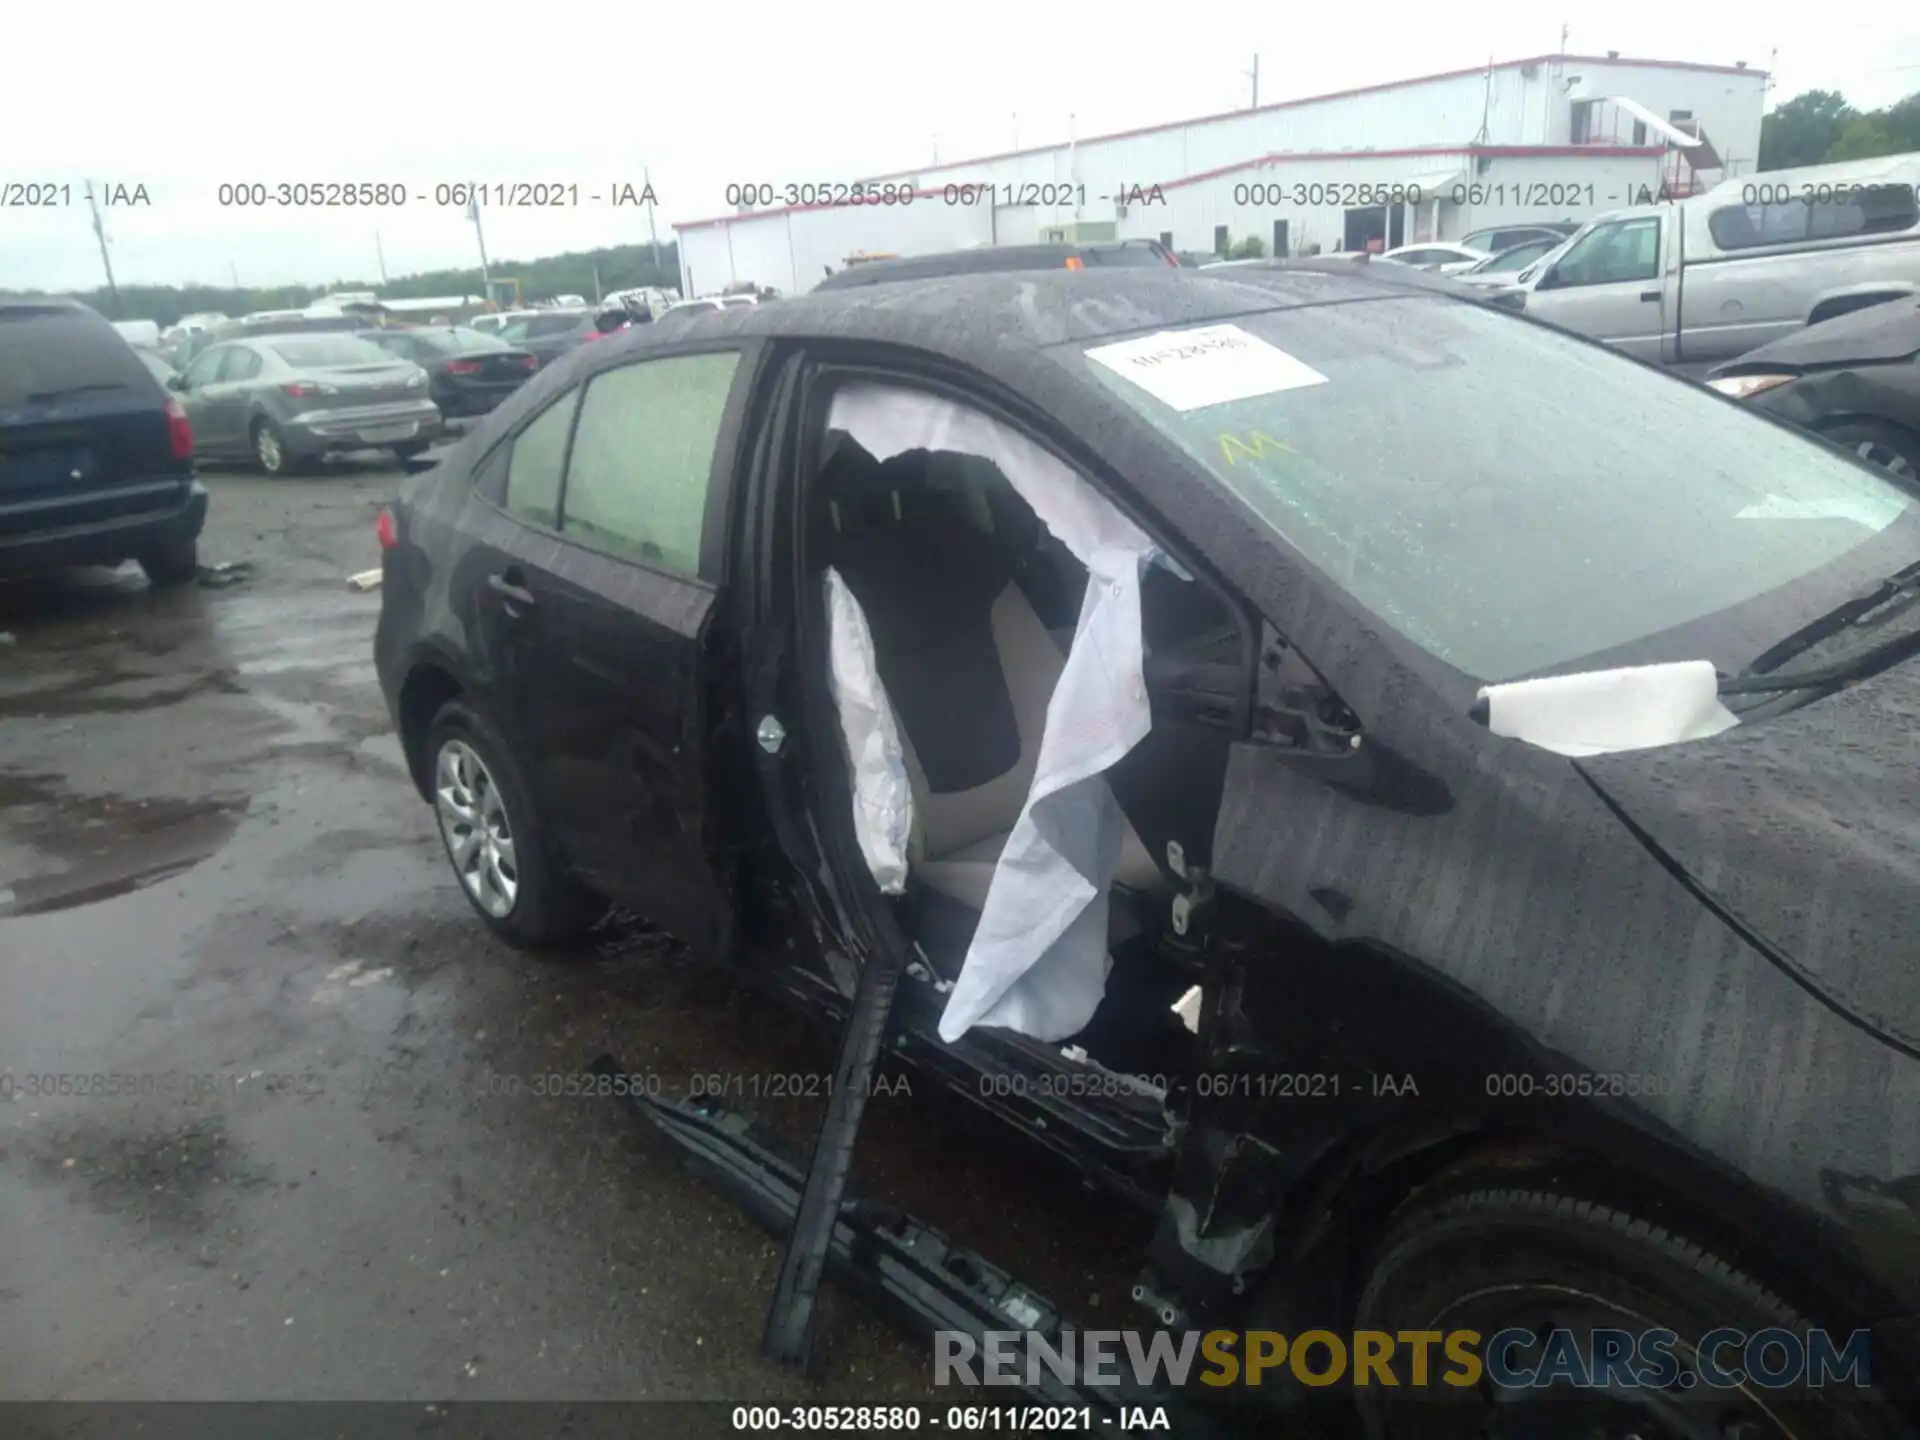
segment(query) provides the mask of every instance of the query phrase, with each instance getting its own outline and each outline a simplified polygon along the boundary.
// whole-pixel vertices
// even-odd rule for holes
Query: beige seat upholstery
[[[983,909],[994,868],[1031,789],[1049,700],[1066,658],[1017,585],[1010,582],[994,601],[991,614],[993,640],[1019,732],[1019,759],[1009,770],[980,786],[959,792],[934,793],[928,785],[909,736],[903,733],[903,749],[915,801],[915,830],[912,872],[929,888],[976,909]],[[1148,894],[1161,893],[1169,888],[1164,876],[1125,817],[1117,883]]]

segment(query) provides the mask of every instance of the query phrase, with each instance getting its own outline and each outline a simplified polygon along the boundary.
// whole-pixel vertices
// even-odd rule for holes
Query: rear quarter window
[[[58,307],[0,307],[0,408],[27,404],[37,395],[54,395],[79,387],[124,388],[158,396],[159,385],[132,347],[103,319],[91,312]]]
[[[1920,210],[1913,185],[1832,186],[1830,196],[1817,190],[1807,198],[1727,206],[1715,210],[1708,216],[1708,232],[1723,251],[1908,231],[1920,223]],[[1758,185],[1749,188],[1757,192],[1770,188]]]

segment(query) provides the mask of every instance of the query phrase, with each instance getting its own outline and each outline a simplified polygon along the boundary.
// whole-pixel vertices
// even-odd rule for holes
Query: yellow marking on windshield
[[[1298,455],[1291,447],[1260,431],[1251,431],[1245,438],[1229,433],[1223,433],[1218,437],[1220,450],[1228,465],[1237,465],[1236,451],[1252,459],[1265,458],[1269,448],[1292,455]]]

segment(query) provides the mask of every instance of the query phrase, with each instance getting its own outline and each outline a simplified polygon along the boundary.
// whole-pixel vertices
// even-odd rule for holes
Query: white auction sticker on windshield
[[[1292,356],[1235,325],[1223,324],[1161,333],[1087,350],[1088,358],[1107,367],[1176,410],[1184,412],[1256,396],[1327,383],[1327,377]]]

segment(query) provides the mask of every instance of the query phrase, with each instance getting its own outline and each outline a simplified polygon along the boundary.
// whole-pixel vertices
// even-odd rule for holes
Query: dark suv
[[[197,574],[197,540],[205,520],[209,497],[192,472],[193,437],[185,413],[123,337],[100,315],[78,302],[56,298],[0,299],[0,577],[137,558],[153,585],[183,584]]]

